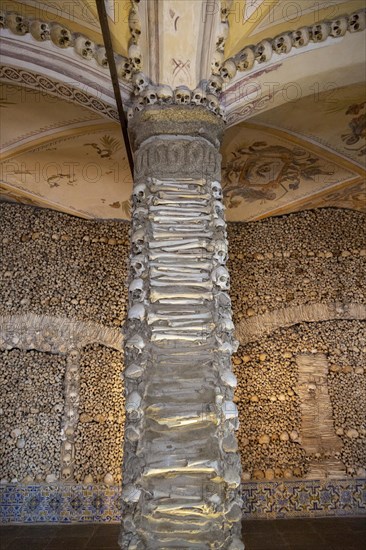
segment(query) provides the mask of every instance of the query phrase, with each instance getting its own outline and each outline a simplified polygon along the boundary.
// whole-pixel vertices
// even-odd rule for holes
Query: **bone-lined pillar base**
[[[220,172],[221,157],[218,151],[222,129],[222,122],[205,108],[175,107],[151,107],[137,114],[131,124],[131,137],[135,152],[135,185],[133,195],[131,268],[129,311],[125,337],[126,417],[123,475],[121,548],[138,549],[242,549],[240,484],[241,470],[235,433],[238,426],[237,409],[232,400],[236,380],[231,371],[231,353],[235,348],[230,299],[228,295],[229,279],[225,266],[227,255],[226,230],[221,199]]]

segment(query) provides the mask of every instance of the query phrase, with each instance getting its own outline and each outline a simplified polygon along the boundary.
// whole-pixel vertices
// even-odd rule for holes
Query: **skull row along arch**
[[[214,60],[212,64],[212,73],[222,78],[223,82],[227,82],[234,78],[237,72],[241,72],[249,70],[254,66],[255,62],[261,63],[270,61],[274,52],[278,54],[288,54],[294,46],[296,48],[306,47],[311,41],[315,43],[323,42],[330,37],[335,38],[343,37],[348,30],[350,33],[364,31],[366,27],[366,10],[360,10],[349,16],[343,16],[331,21],[325,21],[317,23],[311,26],[305,26],[291,32],[286,32],[279,35],[273,39],[264,39],[255,46],[251,45],[244,48],[236,55],[224,61],[221,53],[216,51]]]
[[[100,66],[107,68],[108,64],[107,56],[105,47],[97,44],[87,37],[78,33],[74,33],[69,29],[61,24],[36,20],[28,20],[20,14],[0,12],[0,28],[8,28],[15,34],[22,36],[29,32],[35,40],[42,42],[50,40],[58,47],[63,49],[73,47],[75,52],[83,58],[87,60],[95,59]],[[141,29],[135,18],[135,23],[130,22],[130,28],[133,38],[128,51],[129,58],[116,54],[115,58],[118,76],[125,79],[130,80],[134,72],[142,70],[142,57],[140,48],[137,42],[137,39],[141,33]],[[130,11],[136,14],[135,10]]]
[[[246,71],[251,69],[255,62],[262,63],[271,60],[274,51],[278,54],[288,54],[292,48],[306,47],[311,40],[316,43],[325,41],[329,37],[339,38],[345,35],[347,31],[352,32],[364,31],[366,27],[366,10],[362,9],[348,16],[343,16],[333,20],[320,22],[310,26],[305,26],[291,32],[283,33],[273,39],[263,40],[254,46],[247,46],[236,55],[224,61],[224,52],[219,48],[215,53],[211,68],[212,74],[208,81],[206,94],[221,94],[223,84],[235,77],[237,71]],[[97,45],[87,37],[73,33],[67,28],[57,23],[49,23],[37,20],[29,21],[20,14],[0,12],[0,27],[8,27],[14,34],[23,35],[30,32],[37,41],[44,41],[50,39],[57,46],[63,48],[73,46],[76,52],[82,57],[89,60],[95,58],[99,65],[107,68],[108,64],[105,47]],[[147,78],[142,76],[142,55],[137,41],[141,34],[141,25],[136,6],[130,10],[129,23],[132,40],[129,49],[129,58],[118,55],[115,56],[118,76],[129,81],[136,73],[140,73],[139,77],[140,83],[135,85],[136,93],[141,93],[149,84]],[[182,91],[178,96],[177,103],[187,103],[187,93]],[[147,92],[147,103],[151,102],[152,92]],[[198,100],[198,95],[193,93],[196,97],[194,102]],[[206,101],[201,98],[201,103]]]

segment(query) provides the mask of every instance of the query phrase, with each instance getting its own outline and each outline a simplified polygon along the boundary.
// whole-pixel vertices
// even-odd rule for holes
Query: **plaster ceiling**
[[[287,31],[296,29],[306,25],[313,25],[320,20],[330,20],[363,8],[364,0],[301,0],[297,1],[281,0],[237,0],[230,5],[229,18],[230,32],[225,50],[226,57],[230,57],[244,47],[250,44],[257,44],[260,40],[275,36]]]
[[[228,220],[238,221],[251,220],[315,207],[334,206],[365,210],[366,100],[363,83],[365,72],[364,55],[365,33],[356,33],[304,51],[297,50],[284,58],[275,55],[271,62],[258,66],[249,74],[241,73],[224,91],[222,100],[227,106],[228,126],[223,144],[223,184]],[[128,218],[132,182],[120,129],[116,116],[108,71],[82,61],[73,52],[59,49],[48,42],[45,52],[50,63],[64,55],[65,63],[59,70],[37,57],[37,63],[20,54],[5,58],[10,67],[4,78],[0,94],[1,123],[0,198],[49,207],[87,218]],[[203,76],[207,77],[215,42],[212,29],[217,23],[217,13],[203,12],[205,5],[202,0],[143,1],[141,46],[144,52],[144,68],[154,80],[175,86],[185,84],[193,88]],[[346,3],[302,0],[300,13],[292,13],[295,3],[287,1],[240,0],[231,4],[229,17],[230,29],[225,51],[228,57],[247,44],[252,44],[263,38],[360,8],[364,3],[352,0]],[[70,30],[83,33],[101,45],[102,37],[96,13],[95,1],[81,0],[71,3],[52,1],[3,2],[2,7],[26,14],[63,22]],[[114,50],[125,56],[129,41],[128,16],[130,1],[107,1]],[[253,91],[242,92],[242,85],[257,83],[267,92],[253,99]],[[8,44],[30,46],[31,38],[5,36]],[[65,77],[68,67],[73,67],[73,73]],[[129,93],[128,86],[123,91],[125,101]],[[51,88],[58,78],[62,85]],[[300,88],[302,93],[294,96],[292,92]],[[78,73],[84,88],[79,86]]]
[[[70,1],[64,0],[26,0],[22,2],[18,2],[13,0],[2,0],[1,5],[1,9],[5,12],[14,12],[19,13],[24,16],[48,22],[56,21],[64,25],[72,31],[78,33],[85,35],[98,44],[103,44],[103,40],[97,12],[96,0],[74,0]],[[107,0],[106,3],[107,12],[109,17],[109,26],[113,42],[114,51],[123,55],[127,55],[128,44],[130,37],[128,21],[128,17],[131,4],[130,0]]]

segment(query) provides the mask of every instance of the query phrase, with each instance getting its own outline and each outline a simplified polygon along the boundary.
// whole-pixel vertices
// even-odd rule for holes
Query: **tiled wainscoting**
[[[8,484],[0,487],[0,523],[7,523],[98,523],[119,522],[121,506],[121,487],[66,485],[44,485],[20,486]],[[366,479],[353,480],[311,481],[300,481],[244,483],[242,487],[243,503],[243,517],[249,519],[297,518],[336,516],[357,516],[366,515]]]

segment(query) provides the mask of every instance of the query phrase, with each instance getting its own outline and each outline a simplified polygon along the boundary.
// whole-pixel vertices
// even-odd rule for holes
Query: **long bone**
[[[211,221],[212,217],[208,215],[198,217],[198,216],[189,217],[169,216],[169,219],[165,216],[153,215],[148,216],[152,221],[153,224],[161,226],[168,225],[166,226],[171,226],[172,222],[176,222],[183,226],[187,224],[189,226],[192,224],[198,224],[200,223],[205,226],[207,225],[207,222]]]
[[[172,191],[168,192],[160,191],[156,195],[159,199],[176,200],[185,202],[193,200],[195,202],[198,200],[203,200],[207,201],[211,199],[211,195],[205,193],[199,194],[193,192],[189,194],[190,193],[183,193],[178,191],[176,192]]]
[[[172,290],[177,287],[196,287],[209,289],[213,289],[213,284],[211,280],[205,281],[195,281],[197,280],[187,281],[178,280],[174,278],[170,278],[170,282],[161,281],[152,279],[151,284],[152,287],[162,287],[160,288],[169,287],[173,287]]]
[[[203,274],[210,271],[212,268],[212,264],[208,263],[202,263],[199,265],[195,265],[191,263],[189,265],[183,264],[169,264],[167,265],[163,263],[157,262],[151,262],[150,267],[152,268],[156,268],[157,272],[161,274],[177,273],[178,274],[190,273],[192,274],[197,273],[201,273]]]
[[[212,318],[212,312],[203,312],[200,314],[194,314],[190,313],[186,315],[175,315],[175,316],[170,313],[153,313],[149,312],[147,321],[149,325],[155,322],[164,321],[183,321],[185,320],[190,321],[198,319],[201,320],[208,320]]]
[[[167,252],[149,251],[149,258],[151,262],[157,261],[160,262],[172,262],[172,265],[176,263],[178,259],[177,255]],[[206,260],[211,259],[211,255],[207,255],[205,258],[200,251],[194,250],[192,254],[179,254],[179,260],[183,260],[186,266],[188,262],[192,263],[196,262],[197,267],[200,262]],[[187,263],[184,261],[187,260]]]
[[[149,185],[151,190],[160,190],[162,187],[167,188],[172,188],[178,190],[182,188],[182,187],[197,186],[201,187],[206,185],[207,183],[205,179],[197,180],[193,180],[188,178],[186,179],[184,178],[174,181],[170,179],[166,180],[158,180],[154,178],[149,178]]]
[[[193,206],[189,208],[185,208],[180,205],[178,209],[178,206],[160,205],[153,205],[155,204],[149,206],[150,212],[165,212],[169,213],[171,212],[178,216],[186,217],[192,216],[195,212],[199,217],[203,214],[211,214],[212,208],[209,206]]]
[[[188,281],[207,280],[209,279],[209,272],[204,273],[198,272],[177,272],[163,273],[155,269],[151,269],[150,274],[152,278],[161,281],[166,280],[170,280],[175,283],[179,284],[179,281],[182,280],[182,282]]]
[[[152,289],[150,293],[150,298],[151,302],[163,301],[163,303],[174,304],[182,303],[183,304],[188,303],[192,304],[197,303],[203,303],[204,300],[212,301],[212,292],[208,292],[200,291],[196,292],[192,291],[182,291],[174,289],[173,294],[169,292],[165,291],[165,292],[161,289]],[[192,302],[188,302],[189,299]]]
[[[162,332],[168,334],[180,332],[200,332],[206,334],[211,331],[215,328],[215,323],[204,323],[200,320],[199,324],[192,324],[192,320],[183,322],[177,321],[172,320],[163,325],[164,324],[152,324],[151,329],[152,333],[158,333]]]
[[[174,334],[194,332],[198,332],[202,334],[209,334],[214,327],[214,323],[210,323],[202,324],[203,323],[195,324],[191,324],[187,323],[183,324],[175,323],[173,320],[170,324],[166,325],[153,325],[151,328],[152,333]]]
[[[160,243],[165,241],[165,240],[170,242],[175,241],[179,242],[180,240],[184,242],[190,242],[194,239],[207,239],[212,240],[212,233],[209,231],[199,231],[197,230],[193,233],[181,233],[178,231],[165,231],[159,232],[153,231],[153,235],[155,242]]]
[[[199,233],[202,233],[211,237],[212,233],[212,230],[207,223],[196,226],[191,227],[180,223],[168,226],[168,228],[152,222],[151,227],[154,235],[160,236],[165,235],[169,237],[175,235],[190,236],[190,234],[195,235]]]
[[[163,250],[172,251],[191,250],[195,248],[203,248],[207,250],[210,243],[206,240],[202,239],[183,239],[175,241],[174,240],[170,241],[150,242],[150,249],[154,249],[159,248]]]
[[[208,199],[206,200],[202,199],[193,200],[195,199],[181,199],[181,204],[187,207],[188,206],[207,207]],[[176,201],[172,201],[171,199],[159,199],[159,198],[155,196],[152,200],[152,205],[155,206],[171,206],[177,208],[180,206],[177,206]]]
[[[164,341],[174,341],[178,340],[196,342],[200,342],[207,339],[208,338],[203,338],[203,335],[201,333],[197,335],[191,334],[179,334],[175,333],[171,334],[167,334],[165,331],[163,334],[152,334],[151,337],[151,341],[155,342]]]

